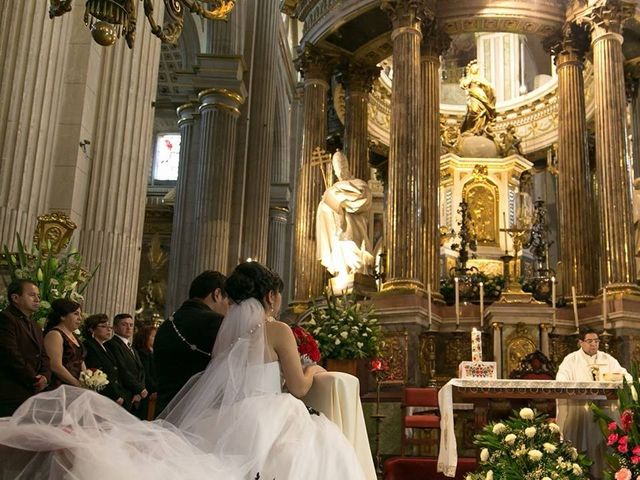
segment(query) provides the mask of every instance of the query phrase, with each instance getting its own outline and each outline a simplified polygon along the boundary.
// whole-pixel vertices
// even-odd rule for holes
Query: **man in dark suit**
[[[141,399],[146,398],[148,394],[145,385],[144,369],[141,361],[131,342],[132,340],[134,328],[134,319],[130,314],[124,313],[114,316],[113,326],[114,336],[104,344],[114,357],[117,363],[120,379],[124,387],[131,395],[131,406],[130,410],[135,413],[139,406]]]
[[[158,384],[158,395],[156,412],[160,413],[193,375],[202,371],[206,368],[211,358],[211,354],[217,333],[228,308],[227,296],[224,289],[225,276],[216,271],[205,271],[195,278],[190,286],[189,297],[173,315],[158,328],[154,343],[154,354]]]
[[[43,390],[48,384],[51,374],[49,366],[49,358],[44,348],[42,330],[31,318],[32,314],[38,311],[40,307],[39,289],[34,283],[28,280],[17,280],[10,283],[7,289],[8,307],[0,313],[0,417],[11,416],[19,405],[33,395]]]

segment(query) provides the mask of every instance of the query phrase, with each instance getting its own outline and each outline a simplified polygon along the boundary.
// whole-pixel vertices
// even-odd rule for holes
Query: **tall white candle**
[[[481,329],[483,327],[484,307],[484,286],[483,282],[479,282],[479,286],[480,304],[480,325]]]
[[[507,229],[508,229],[506,213],[504,211],[503,213],[504,233],[505,250],[505,254],[508,254],[508,250]]]
[[[576,287],[572,285],[572,297],[573,305],[574,319],[576,330],[579,330],[578,307],[576,291]]]
[[[472,358],[472,362],[482,362],[482,354],[481,333],[476,327],[472,328],[471,336]]]
[[[460,314],[459,293],[459,278],[455,276],[454,280],[455,286],[455,303],[456,323],[456,327],[459,327],[460,321]]]
[[[552,325],[555,329],[556,323],[556,279],[553,275],[553,277],[551,277],[552,295]]]
[[[432,300],[431,285],[429,282],[427,285],[428,309],[428,322],[429,328],[431,328],[432,322]]]
[[[607,326],[608,304],[607,294],[607,290],[606,287],[603,287],[603,302],[602,307],[603,325],[603,329],[606,330]]]

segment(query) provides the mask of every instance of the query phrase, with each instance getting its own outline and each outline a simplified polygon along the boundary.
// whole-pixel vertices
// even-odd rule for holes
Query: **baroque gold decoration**
[[[488,178],[488,170],[486,165],[477,164],[474,168],[471,180],[463,187],[463,199],[468,203],[475,237],[478,244],[496,246],[498,245],[499,225],[498,215],[499,193],[497,185]]]
[[[506,362],[507,372],[512,372],[518,368],[522,359],[527,355],[533,352],[537,349],[536,344],[530,331],[524,323],[518,323],[514,332],[507,338],[506,345]]]
[[[34,245],[36,245],[39,251],[46,254],[50,253],[56,255],[68,246],[71,237],[77,226],[64,212],[53,212],[48,214],[44,214],[37,217],[37,223],[33,238]]]
[[[87,0],[85,6],[84,20],[91,32],[94,41],[103,46],[113,45],[121,35],[125,37],[128,47],[133,48],[136,30],[138,0]],[[163,26],[158,25],[153,17],[154,11],[152,0],[140,0],[143,5],[144,13],[151,27],[151,31],[164,43],[175,44],[183,31],[185,10],[209,20],[226,20],[235,5],[235,0],[164,0],[165,8],[165,22]],[[63,15],[71,11],[73,0],[50,0],[49,14],[50,18]]]
[[[408,379],[408,332],[404,331],[385,331],[384,336],[384,345],[381,350],[380,357],[386,361],[388,365],[388,370],[385,374],[384,379],[381,383],[390,384],[406,384]]]

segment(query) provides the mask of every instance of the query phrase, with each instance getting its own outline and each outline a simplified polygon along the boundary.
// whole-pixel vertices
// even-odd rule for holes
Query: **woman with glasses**
[[[94,368],[102,370],[107,376],[109,383],[100,393],[112,399],[121,406],[129,407],[131,399],[131,395],[120,383],[119,373],[116,360],[108,349],[107,350],[103,344],[112,337],[112,327],[106,314],[95,314],[88,317],[84,323],[84,335],[85,339],[84,343],[87,353],[85,361],[87,368]]]

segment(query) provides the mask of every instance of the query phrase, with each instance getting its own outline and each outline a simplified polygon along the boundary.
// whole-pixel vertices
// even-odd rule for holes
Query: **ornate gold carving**
[[[463,199],[468,203],[474,232],[477,242],[482,245],[498,245],[499,225],[498,211],[499,199],[499,191],[497,185],[487,177],[488,172],[487,166],[477,164],[474,169],[471,180],[464,185],[463,190]]]
[[[434,380],[436,376],[436,372],[437,368],[436,363],[436,340],[434,334],[422,334],[420,337],[419,362],[420,370],[423,376],[430,380]]]
[[[44,214],[37,217],[38,222],[36,228],[33,238],[33,242],[41,252],[48,253],[57,254],[67,246],[73,233],[77,226],[64,212],[53,212],[49,214]]]
[[[506,371],[509,373],[518,368],[522,359],[527,355],[533,352],[537,349],[537,344],[529,328],[523,323],[518,323],[514,332],[506,339]]]
[[[390,384],[406,384],[408,379],[408,331],[385,331],[385,344],[382,349],[381,356],[387,363],[389,367],[381,383]]]

